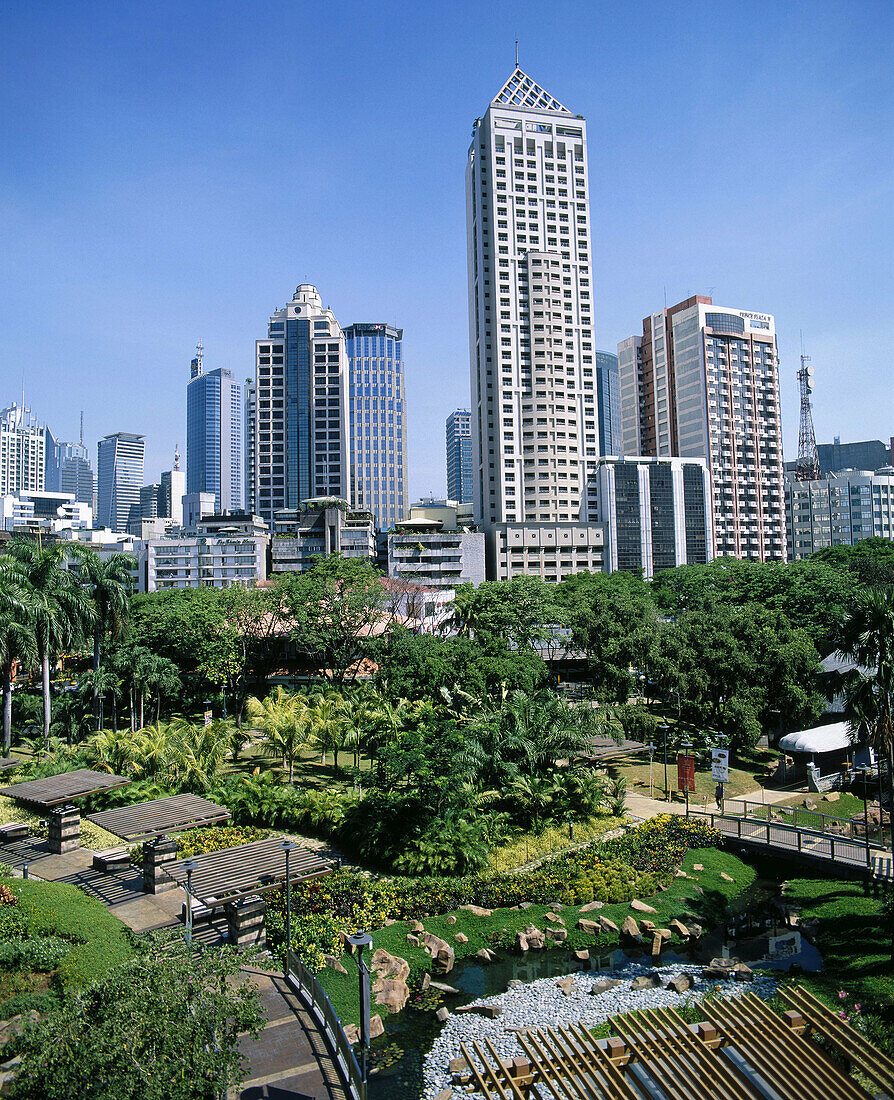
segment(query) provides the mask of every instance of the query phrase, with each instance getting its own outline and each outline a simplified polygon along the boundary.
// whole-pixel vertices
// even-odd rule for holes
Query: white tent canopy
[[[833,723],[785,735],[779,742],[779,748],[787,752],[808,753],[819,754],[851,748],[853,744],[845,721]]]

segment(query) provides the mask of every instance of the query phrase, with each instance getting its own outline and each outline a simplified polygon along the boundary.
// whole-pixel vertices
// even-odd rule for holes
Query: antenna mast
[[[800,417],[798,459],[795,478],[799,482],[819,480],[821,476],[820,465],[811,410],[810,394],[814,387],[814,370],[809,357],[801,352],[801,367],[798,372],[800,395]]]

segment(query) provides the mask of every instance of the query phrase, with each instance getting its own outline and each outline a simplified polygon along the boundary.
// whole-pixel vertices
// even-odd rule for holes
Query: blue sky
[[[800,331],[816,368],[815,420],[819,441],[889,437],[894,432],[892,154],[894,147],[894,5],[887,3],[583,3],[304,3],[95,0],[5,0],[0,18],[0,405],[17,398],[24,369],[27,400],[60,438],[75,438],[82,406],[88,442],[119,429],[147,435],[147,480],[169,466],[175,442],[185,443],[185,387],[194,345],[202,337],[208,367],[227,366],[243,378],[253,370],[253,343],[299,282],[314,282],[341,322],[393,320],[406,330],[411,494],[444,493],[444,418],[469,400],[463,172],[472,123],[511,73],[517,34],[522,68],[588,123],[597,344],[611,350],[654,309],[696,293],[712,293],[717,304],[776,314],[781,361],[786,457],[796,457],[798,427],[797,372]]]

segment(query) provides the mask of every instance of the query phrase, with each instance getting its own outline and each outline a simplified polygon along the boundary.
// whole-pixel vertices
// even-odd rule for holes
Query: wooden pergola
[[[286,883],[286,861],[283,837],[269,837],[259,841],[193,857],[194,868],[191,873],[191,892],[194,899],[209,909],[267,891]],[[294,846],[289,852],[289,881],[293,883],[316,878],[329,873],[337,867],[335,861],[322,858],[317,853]],[[182,886],[187,886],[188,876],[183,860],[166,866],[167,873]]]
[[[49,776],[39,779],[16,783],[0,789],[0,793],[17,801],[44,809],[51,809],[88,796],[92,794],[130,784],[131,780],[125,777],[89,769],[79,769],[71,772]]]
[[[526,1058],[501,1059],[489,1040],[460,1045],[468,1067],[462,1078],[472,1092],[491,1100],[643,1100],[705,1100],[706,1096],[730,1100],[766,1100],[769,1091],[788,1100],[869,1100],[870,1095],[809,1037],[820,1036],[845,1063],[858,1070],[888,1095],[894,1096],[894,1064],[845,1021],[840,1018],[804,989],[780,991],[790,1010],[779,1016],[753,993],[697,1003],[705,1022],[690,1025],[672,1008],[658,1008],[613,1017],[612,1024],[617,1036],[597,1041],[583,1025],[518,1032],[518,1039]]]
[[[142,841],[191,828],[219,824],[228,820],[231,815],[226,808],[193,794],[181,794],[169,797],[103,811],[88,815],[87,819],[115,835],[129,841]]]

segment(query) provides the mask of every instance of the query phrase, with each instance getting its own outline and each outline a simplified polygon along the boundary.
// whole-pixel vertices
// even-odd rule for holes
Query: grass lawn
[[[796,823],[800,825],[820,827],[819,815],[845,820],[860,814],[861,820],[864,812],[864,802],[861,798],[842,791],[838,800],[828,801],[821,794],[798,794],[770,806],[763,806],[759,803],[749,802],[748,811],[750,816],[766,818],[767,809],[793,808]],[[803,804],[808,797],[816,803],[816,809],[812,811],[805,808]],[[738,814],[741,810],[741,805],[736,805],[727,808]]]
[[[764,784],[767,772],[779,755],[774,750],[754,749],[747,758],[738,760],[729,770],[729,782],[726,786],[726,798],[734,798],[759,788]],[[616,758],[605,765],[612,778],[624,778],[630,793],[648,796],[650,767],[648,753]],[[690,795],[691,804],[698,807],[707,798],[709,807],[713,807],[716,784],[711,777],[710,760],[703,754],[696,755],[695,793]],[[662,748],[658,746],[652,765],[652,798],[664,799],[664,768]],[[676,754],[668,749],[668,782],[675,801],[683,802],[684,796],[677,789]]]
[[[43,1011],[53,1003],[62,990],[82,987],[98,979],[110,969],[132,956],[133,950],[130,930],[101,903],[71,884],[39,882],[0,876],[0,884],[7,886],[17,898],[17,903],[0,907],[0,942],[8,947],[13,940],[33,941],[53,937],[69,942],[70,946],[48,971],[32,970],[28,966],[14,965],[0,969],[0,1015],[4,1018],[34,1005]]]
[[[566,943],[556,950],[564,952],[587,947],[606,952],[617,946],[617,938],[606,935],[595,937],[574,929],[580,915],[590,919],[606,916],[619,925],[628,914],[652,920],[659,927],[665,927],[669,921],[690,912],[706,929],[722,920],[730,900],[754,883],[755,871],[735,856],[714,848],[690,850],[682,866],[694,879],[675,878],[668,889],[646,900],[657,910],[657,915],[634,913],[627,903],[607,904],[599,911],[581,914],[579,906],[566,906],[560,911],[569,933]],[[453,945],[457,960],[472,956],[482,947],[495,947],[502,952],[517,932],[532,924],[544,930],[546,906],[536,905],[527,910],[495,909],[491,917],[478,917],[462,909],[423,920],[424,929]],[[341,960],[348,972],[346,976],[327,968],[316,975],[344,1024],[358,1023],[357,967],[348,955]],[[413,947],[406,939],[410,922],[398,922],[373,932],[373,949],[382,948],[407,960],[411,969],[410,987],[430,968],[431,960],[421,947]],[[465,945],[455,942],[456,933],[462,933],[469,938]],[[701,863],[705,869],[700,873],[692,870],[694,863]],[[373,1011],[385,1015],[384,1008],[372,1004]],[[734,881],[729,883],[720,876],[725,871]],[[705,892],[701,896],[692,889],[697,884]],[[456,924],[450,924],[446,919],[448,915],[456,916]],[[441,980],[451,983],[448,975]]]
[[[574,823],[574,836],[571,840],[568,825],[551,825],[538,833],[528,832],[511,838],[504,844],[492,851],[489,858],[490,869],[499,872],[509,872],[541,859],[554,855],[596,839],[628,822],[629,818],[606,815]]]

